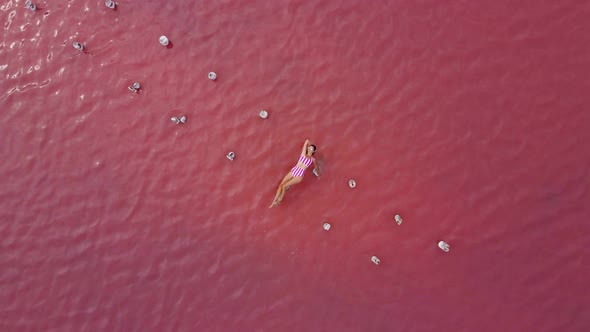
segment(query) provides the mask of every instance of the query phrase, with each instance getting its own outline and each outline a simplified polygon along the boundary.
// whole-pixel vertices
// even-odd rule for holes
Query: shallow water
[[[0,322],[5,331],[590,331],[588,279],[589,153],[585,143],[589,141],[590,4],[569,0],[551,3],[501,1],[489,4],[467,2],[257,1],[224,2],[122,1],[114,12],[101,1],[39,1],[36,13],[24,8],[24,0],[0,2],[3,35],[0,44],[0,178]],[[277,208],[268,209],[279,181],[293,167],[306,137],[316,144],[323,175],[319,180],[309,172]],[[186,114],[188,123],[176,127],[169,118]],[[166,49],[157,42],[160,35],[167,35],[172,45]],[[137,95],[126,88],[137,80],[143,87]],[[442,238],[452,246],[445,254],[436,245]],[[82,54],[70,45],[76,40],[87,46]],[[268,120],[258,118],[261,108],[269,111]],[[396,226],[392,216],[399,213],[404,223]],[[215,82],[206,79],[211,70],[219,75]],[[224,156],[231,150],[237,154],[232,163]],[[382,260],[378,267],[369,260],[374,254]],[[351,177],[358,183],[353,190],[346,185]],[[333,227],[327,232],[321,227],[326,220]]]

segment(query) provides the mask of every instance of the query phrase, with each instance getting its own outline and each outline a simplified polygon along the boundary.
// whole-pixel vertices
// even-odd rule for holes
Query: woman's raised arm
[[[302,153],[300,154],[306,155],[307,153],[307,148],[310,142],[308,139],[307,139],[304,144],[302,149]]]

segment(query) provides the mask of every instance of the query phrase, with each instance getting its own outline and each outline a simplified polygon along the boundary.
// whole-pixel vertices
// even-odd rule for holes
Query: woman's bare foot
[[[270,208],[274,207],[278,205],[278,203],[279,202],[275,201],[268,207]]]

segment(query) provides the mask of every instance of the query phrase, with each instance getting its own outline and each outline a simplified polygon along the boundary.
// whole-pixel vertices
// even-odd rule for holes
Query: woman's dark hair
[[[314,152],[311,154],[314,155],[317,150],[316,146],[312,144],[309,146],[312,146],[314,148]]]

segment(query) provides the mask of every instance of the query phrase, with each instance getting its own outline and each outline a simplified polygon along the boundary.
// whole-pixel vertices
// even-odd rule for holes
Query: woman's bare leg
[[[293,176],[290,170],[281,181],[280,185],[282,185],[288,181],[293,178]]]
[[[282,191],[282,187],[280,184],[277,190],[276,194],[273,200],[273,203],[268,207],[271,208],[277,204],[278,204],[277,199],[278,201],[278,197],[280,197]]]
[[[292,178],[280,186],[282,189],[281,193],[277,200],[277,203],[280,203],[282,200],[286,192],[286,188],[289,187],[290,187],[301,182],[303,178],[304,177],[294,177]]]
[[[284,189],[283,184],[287,182],[293,178],[293,176],[290,171],[283,179],[279,185],[274,199],[273,198],[273,203],[268,207],[271,208],[277,204],[278,204],[278,198],[282,195],[284,195]]]

